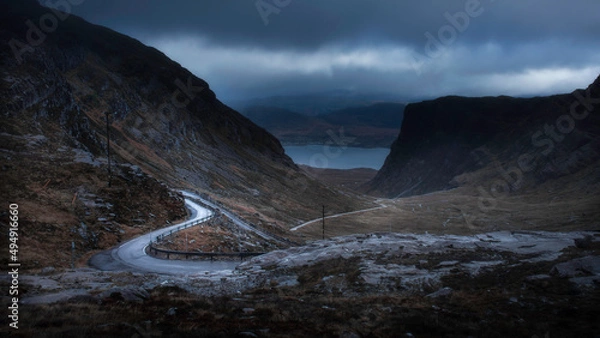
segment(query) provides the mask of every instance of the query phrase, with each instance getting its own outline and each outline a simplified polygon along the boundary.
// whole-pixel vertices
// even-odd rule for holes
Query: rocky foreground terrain
[[[104,272],[88,269],[69,270],[57,273],[49,270],[42,274],[21,276],[23,292],[21,322],[23,327],[16,336],[68,337],[73,336],[199,336],[280,337],[313,336],[356,337],[381,336],[427,337],[432,336],[541,337],[598,336],[600,309],[600,232],[513,232],[503,231],[470,236],[384,233],[346,236],[314,242],[306,246],[271,252],[242,263],[235,270],[214,273],[191,272],[187,275],[160,275],[132,272]],[[4,276],[1,284],[8,284],[8,279]]]

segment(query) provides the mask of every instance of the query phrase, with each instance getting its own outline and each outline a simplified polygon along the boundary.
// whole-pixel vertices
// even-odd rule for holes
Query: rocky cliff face
[[[325,187],[304,175],[285,154],[279,142],[267,132],[219,101],[209,85],[157,50],[109,29],[91,24],[75,16],[43,7],[33,0],[21,1],[1,0],[0,5],[0,39],[4,47],[0,51],[1,76],[0,85],[0,148],[3,166],[2,197],[17,203],[41,203],[40,207],[30,212],[28,221],[39,222],[39,215],[47,212],[45,198],[55,198],[56,219],[46,219],[43,224],[55,227],[63,223],[76,229],[85,220],[88,230],[92,221],[98,233],[108,231],[105,222],[112,222],[116,235],[125,226],[152,223],[157,226],[184,216],[181,197],[168,196],[168,188],[156,180],[166,182],[168,186],[196,190],[210,194],[259,225],[268,226],[275,232],[282,232],[285,225],[319,216],[316,206],[335,199],[340,211],[357,207],[353,199]],[[111,179],[108,175],[108,149],[113,163]],[[94,205],[96,199],[121,211]],[[173,207],[168,215],[161,212],[169,205]],[[109,191],[105,191],[109,179],[113,182]],[[99,248],[116,243],[114,238]],[[42,190],[50,195],[39,195]]]
[[[590,166],[597,166],[600,152],[600,120],[598,116],[600,92],[600,77],[586,90],[578,90],[571,94],[523,99],[507,97],[468,98],[462,97],[446,97],[407,106],[401,131],[383,167],[377,176],[368,186],[369,191],[392,197],[422,194],[466,184],[488,186],[496,179],[501,179],[508,185],[501,184],[506,190],[515,191],[567,175],[573,175]]]
[[[257,152],[285,164],[291,165],[277,140],[263,130],[217,100],[209,85],[156,50],[145,46],[135,40],[102,27],[91,25],[73,16],[58,22],[56,30],[46,33],[37,26],[40,17],[55,15],[53,11],[34,5],[33,1],[8,6],[3,19],[3,39],[12,50],[4,49],[2,57],[4,74],[2,111],[6,118],[32,119],[38,126],[29,126],[29,132],[40,132],[39,125],[54,124],[66,131],[71,143],[99,157],[106,149],[105,113],[109,114],[111,132],[117,155],[137,158],[152,167],[171,166],[162,162],[167,158],[181,152],[184,147],[201,143],[235,152],[231,148],[241,148],[251,159]],[[37,47],[33,42],[37,34],[42,34]]]

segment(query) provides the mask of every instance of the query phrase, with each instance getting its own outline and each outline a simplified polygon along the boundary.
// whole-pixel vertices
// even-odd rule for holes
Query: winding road
[[[233,270],[241,261],[204,261],[168,260],[155,258],[146,254],[146,249],[151,241],[155,241],[158,236],[164,235],[205,218],[213,215],[213,211],[194,202],[196,200],[214,210],[218,210],[225,215],[235,224],[241,228],[250,231],[267,240],[281,242],[281,239],[250,225],[229,211],[198,195],[187,191],[180,191],[185,198],[185,203],[191,214],[190,219],[184,222],[151,232],[132,239],[116,247],[94,255],[89,261],[89,265],[97,269],[105,271],[125,271],[148,272],[164,274],[194,274],[204,272],[212,272],[226,270]],[[376,210],[388,207],[382,203],[379,207],[329,216],[326,218],[331,218]],[[295,231],[305,226],[320,220],[316,219],[298,226],[290,230]]]
[[[172,260],[157,259],[146,254],[146,247],[159,236],[181,227],[212,215],[212,211],[199,205],[187,197],[184,202],[192,214],[190,219],[184,222],[151,232],[128,241],[115,248],[102,252],[92,257],[89,262],[89,265],[100,270],[107,271],[127,271],[150,272],[164,274],[191,274],[203,272],[211,272],[225,270],[231,270],[241,263],[238,261],[194,261]],[[199,199],[204,202],[199,196],[186,192],[185,196]]]
[[[235,224],[239,227],[243,229],[254,233],[267,240],[279,241],[280,240],[256,228],[251,226],[241,219],[234,214],[210,201],[205,199],[200,196],[196,194],[185,191],[180,191],[185,197],[200,201],[202,203],[214,209],[219,211],[226,216]]]

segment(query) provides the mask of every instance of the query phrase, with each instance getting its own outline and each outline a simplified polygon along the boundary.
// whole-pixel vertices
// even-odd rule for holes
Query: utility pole
[[[323,205],[322,208],[322,235],[323,241],[325,238],[325,205]]]
[[[75,255],[75,245],[74,241],[72,241],[71,252],[71,269],[74,269]]]
[[[111,187],[111,170],[110,149],[110,135],[109,116],[109,112],[107,111],[105,112],[106,120],[106,128],[107,144],[107,148],[108,168],[108,187]]]
[[[240,255],[240,259],[242,259],[241,252],[242,254],[242,239],[241,235],[242,235],[241,231],[241,227],[236,227],[237,231],[238,243],[238,252]]]

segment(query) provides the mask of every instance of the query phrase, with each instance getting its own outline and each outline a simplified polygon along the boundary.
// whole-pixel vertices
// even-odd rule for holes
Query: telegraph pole
[[[71,252],[71,269],[74,269],[75,263],[75,245],[74,241],[72,241]]]
[[[107,144],[107,148],[108,168],[108,187],[111,187],[111,170],[110,149],[110,135],[109,116],[109,112],[107,111],[105,112],[106,120],[106,128]]]
[[[323,205],[322,208],[322,235],[323,241],[325,238],[325,205]]]

